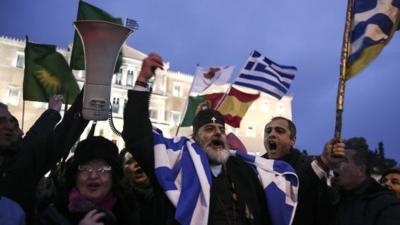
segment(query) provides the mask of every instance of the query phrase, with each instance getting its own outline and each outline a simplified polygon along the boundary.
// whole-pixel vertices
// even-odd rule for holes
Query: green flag
[[[116,18],[112,16],[106,12],[102,10],[83,1],[79,1],[78,12],[77,17],[77,21],[82,20],[99,20],[114,23],[119,25],[123,25],[121,18]],[[70,65],[71,69],[80,70],[85,70],[84,53],[83,46],[80,38],[77,32],[75,31],[72,51]],[[120,67],[122,63],[122,50],[118,57],[114,72],[118,72]]]
[[[25,54],[25,64],[23,88],[23,99],[33,101],[48,102],[50,96],[56,94],[60,94],[64,95],[64,102],[67,104],[71,104],[79,92],[79,88],[70,68],[69,67],[64,57],[56,51],[56,46],[44,44],[36,44],[26,41]]]
[[[192,121],[199,111],[205,108],[215,109],[216,106],[224,94],[222,93],[214,93],[210,94],[195,96],[189,96],[189,100],[185,116],[181,124],[181,127],[185,127],[190,126],[192,125]]]

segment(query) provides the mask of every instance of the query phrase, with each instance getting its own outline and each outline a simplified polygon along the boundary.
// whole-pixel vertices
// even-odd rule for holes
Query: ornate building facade
[[[23,101],[23,97],[24,55],[25,41],[1,36],[0,41],[0,101],[9,105],[10,112],[18,119],[25,132],[29,129],[37,118],[47,107],[46,103],[35,102]],[[183,119],[193,75],[169,70],[169,63],[165,63],[164,71],[158,71],[153,82],[153,90],[150,105],[150,114],[153,125],[161,129],[168,136],[175,136],[179,123]],[[227,132],[233,132],[242,140],[248,151],[259,155],[265,152],[263,143],[264,129],[265,124],[274,116],[282,116],[291,119],[292,115],[291,105],[292,96],[285,96],[280,101],[263,93],[251,106],[242,121],[240,129],[227,126]],[[123,111],[127,98],[127,90],[132,89],[141,66],[141,61],[147,55],[124,44],[123,49],[123,64],[119,72],[113,75],[112,84],[111,99],[113,122],[117,130],[121,131],[123,123]],[[122,138],[115,134],[109,126],[109,121],[100,121],[96,127],[95,135],[101,135],[115,142],[121,150],[124,146]],[[80,87],[82,87],[85,79],[85,74],[81,71],[73,71]],[[191,135],[191,128],[179,128],[179,135]],[[66,49],[57,49],[69,62],[70,52]],[[223,91],[227,87],[212,87],[210,91]],[[90,130],[90,124],[82,136],[83,139]],[[25,112],[23,117],[23,107]]]

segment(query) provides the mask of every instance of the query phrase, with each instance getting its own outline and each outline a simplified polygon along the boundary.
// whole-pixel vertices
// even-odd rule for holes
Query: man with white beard
[[[154,192],[153,197],[148,204],[152,204],[152,210],[147,212],[144,216],[152,218],[152,224],[162,224],[231,225],[253,224],[258,225],[289,225],[292,221],[297,201],[297,187],[298,181],[293,169],[286,163],[248,155],[242,152],[230,150],[225,133],[225,123],[223,115],[218,111],[211,109],[200,110],[193,120],[193,134],[191,138],[186,137],[166,138],[161,131],[153,128],[149,118],[149,103],[150,93],[147,82],[154,74],[154,70],[158,68],[162,69],[163,63],[161,57],[156,54],[150,54],[144,61],[134,88],[128,92],[128,101],[125,108],[123,137],[127,148],[135,158],[152,181]],[[274,170],[279,167],[279,171]]]

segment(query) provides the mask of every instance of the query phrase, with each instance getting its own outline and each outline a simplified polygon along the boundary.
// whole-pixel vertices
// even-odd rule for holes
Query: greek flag
[[[126,18],[125,27],[126,27],[132,30],[137,30],[139,27],[139,25],[137,21],[129,18]]]
[[[234,84],[258,90],[264,92],[273,96],[279,99],[283,97],[287,92],[295,76],[295,72],[297,71],[297,68],[293,66],[287,66],[279,65],[274,62],[266,57],[261,55],[258,51],[253,51],[248,59],[246,64],[238,77],[235,81]]]
[[[210,200],[211,174],[207,157],[203,150],[191,139],[185,137],[165,138],[160,130],[153,130],[154,151],[155,161],[155,174],[158,181],[164,190],[171,203],[176,207],[175,218],[181,225],[207,225],[209,212]],[[245,153],[237,151],[231,151],[231,156],[241,158],[255,168],[255,171],[265,192],[269,211],[272,219],[273,225],[291,225],[297,204],[298,181],[297,176],[294,171],[287,163],[280,161],[269,160],[259,157],[248,155]]]
[[[399,12],[400,4],[400,0],[356,0],[353,7],[353,21],[351,35],[351,49],[349,58],[348,71],[346,79],[348,80],[365,68],[369,63],[377,57],[383,48],[390,40],[394,33],[399,28],[400,10]]]

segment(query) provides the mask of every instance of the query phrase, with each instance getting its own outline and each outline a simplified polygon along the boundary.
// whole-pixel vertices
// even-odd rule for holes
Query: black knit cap
[[[392,168],[384,172],[381,177],[381,181],[386,175],[393,173],[398,174],[400,174],[400,168],[398,168],[394,167],[396,168]]]
[[[218,123],[224,126],[225,126],[225,123],[223,115],[218,111],[213,109],[205,109],[203,110],[198,112],[194,119],[192,124],[193,126],[193,132],[196,133],[197,133],[198,129],[199,129],[204,125],[210,123]]]
[[[65,173],[67,184],[70,188],[75,185],[75,178],[78,171],[77,170],[78,166],[88,162],[92,160],[101,159],[108,163],[112,168],[113,180],[117,180],[121,178],[122,174],[122,167],[118,159],[118,147],[111,141],[101,136],[92,136],[80,142],[75,150],[74,155],[71,159]]]

